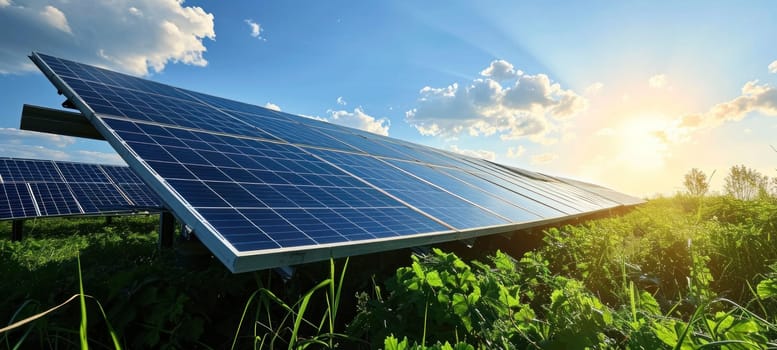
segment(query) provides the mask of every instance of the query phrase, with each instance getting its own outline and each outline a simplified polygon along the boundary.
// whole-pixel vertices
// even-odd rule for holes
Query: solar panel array
[[[42,160],[8,158],[0,157],[0,220],[40,217],[130,212],[161,207],[159,199],[128,167]]]
[[[493,163],[340,126],[196,92],[186,90],[42,54],[33,54],[33,60],[61,92],[73,102],[138,175],[144,178],[180,220],[184,221],[233,273],[368,252],[467,238],[490,233],[503,232],[620,206],[615,200],[557,180],[528,176]]]

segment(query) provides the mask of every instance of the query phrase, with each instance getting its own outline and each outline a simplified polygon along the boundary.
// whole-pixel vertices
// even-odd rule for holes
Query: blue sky
[[[538,2],[490,1],[486,2],[204,1],[145,0],[139,1],[0,0],[0,156],[7,156],[121,163],[106,143],[18,131],[22,103],[57,107],[62,101],[50,83],[29,62],[25,55],[34,50],[114,69],[182,87],[348,125],[444,149],[476,155],[520,167],[591,181],[637,195],[668,194],[681,189],[682,177],[692,166],[715,175],[712,186],[717,189],[730,166],[740,163],[776,177],[777,155],[769,146],[777,144],[777,20],[777,4],[768,1],[740,2]]]

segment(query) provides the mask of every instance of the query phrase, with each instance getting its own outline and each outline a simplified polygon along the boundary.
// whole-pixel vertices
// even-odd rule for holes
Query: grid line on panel
[[[64,181],[56,170],[53,162],[41,160],[26,160],[10,158],[0,158],[0,177],[2,177],[4,182],[10,183],[15,182],[62,182]]]
[[[0,210],[0,218],[25,217],[54,216],[93,214],[110,211],[131,211],[132,207],[153,208],[159,207],[159,201],[129,168],[118,166],[103,166],[95,164],[14,158],[0,158],[0,172],[11,181],[4,182],[3,185],[19,185],[24,187],[10,188],[3,194],[4,201],[0,206],[7,206]],[[120,178],[119,182],[128,182],[121,186],[114,181],[109,172]],[[28,196],[18,191],[18,189],[26,189]],[[28,204],[33,205],[29,211]],[[21,208],[17,210],[12,207]]]
[[[501,172],[496,169],[492,169],[481,165],[473,165],[477,168],[472,172],[477,176],[508,190],[517,193],[526,195],[536,199],[537,201],[549,206],[566,214],[571,215],[584,212],[581,208],[565,201],[552,192],[546,191],[532,184],[532,180],[516,174],[509,175]]]
[[[557,216],[561,213],[548,208],[539,214],[524,207],[529,207],[531,203],[527,203],[525,197],[513,196],[505,196],[509,193],[501,192],[495,185],[484,189],[472,183],[474,179],[465,177],[465,171],[450,169],[438,169],[430,165],[398,161],[388,161],[393,165],[446,190],[500,215],[509,219],[514,222],[523,222],[537,220],[547,217]],[[458,172],[460,177],[468,178],[469,182],[451,175],[450,172]],[[515,202],[521,200],[520,204]],[[477,184],[483,186],[483,183]]]
[[[5,183],[0,186],[3,189],[0,193],[0,218],[5,218],[12,219],[30,217],[36,216],[36,212],[31,194],[24,183]]]
[[[168,185],[217,230],[249,231],[252,225],[263,230],[273,243],[283,247],[343,242],[357,238],[377,238],[373,236],[346,237],[324,224],[308,234],[309,227],[300,218],[301,213],[326,209],[342,215],[360,216],[359,210],[373,209],[394,210],[408,221],[423,222],[428,219],[414,212],[403,210],[404,206],[386,195],[293,145],[171,128],[164,129],[166,134],[175,135],[177,142],[162,144],[155,134],[162,132],[147,124],[103,117],[103,121],[121,138],[135,140],[126,142],[152,170],[167,181]],[[219,232],[239,250],[271,249],[272,244],[258,234]],[[377,231],[382,234],[393,229],[400,229],[403,233],[409,230],[396,224]],[[226,215],[234,220],[251,222],[235,226],[223,220]],[[435,231],[447,230],[435,222],[433,225],[419,225],[422,229],[433,227]],[[349,234],[365,234],[352,227],[342,232]],[[370,223],[361,218],[362,223],[380,227],[378,223]],[[302,229],[295,226],[295,222],[306,228]],[[256,238],[258,242],[251,242],[250,237]],[[285,212],[294,217],[284,217]]]
[[[497,166],[489,162],[481,161],[479,165],[484,169],[508,184],[511,183],[516,186],[542,195],[557,203],[560,203],[579,212],[583,212],[601,209],[602,206],[593,204],[587,201],[576,198],[569,193],[565,193],[554,187],[554,183],[525,176],[517,172],[512,172],[501,166]]]
[[[392,167],[375,158],[354,154],[314,149],[309,149],[310,152],[328,161],[419,209],[458,229],[489,226],[506,224],[507,220],[502,219],[480,208],[434,186],[410,176],[398,169]]]

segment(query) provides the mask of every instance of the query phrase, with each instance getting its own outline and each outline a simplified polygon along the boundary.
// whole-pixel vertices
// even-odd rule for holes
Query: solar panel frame
[[[233,272],[240,272],[325,259],[331,257],[366,253],[507,232],[572,218],[610,209],[602,207],[591,211],[521,223],[507,221],[496,224],[454,229],[443,220],[418,208],[364,179],[336,166],[339,169],[404,205],[409,209],[441,225],[441,230],[405,235],[400,238],[384,237],[362,240],[355,244],[347,242],[325,243],[310,246],[242,251],[234,247],[233,242],[220,234],[216,226],[230,225],[231,232],[260,229],[272,211],[255,210],[236,213],[223,208],[203,209],[211,218],[210,222],[175,189],[174,184],[197,183],[186,179],[169,179],[159,173],[163,169],[152,164],[184,161],[193,164],[205,162],[214,167],[206,158],[218,159],[213,153],[192,152],[192,147],[204,147],[210,140],[185,138],[197,128],[185,121],[193,119],[203,122],[211,112],[230,119],[226,124],[218,124],[207,132],[215,136],[256,139],[290,144],[306,154],[313,154],[322,149],[356,152],[364,151],[329,136],[324,143],[309,141],[298,145],[263,129],[261,123],[238,119],[246,114],[262,112],[286,127],[291,126],[307,127],[300,121],[281,113],[268,112],[260,107],[193,92],[39,54],[33,53],[32,60],[60,91],[78,108],[130,166],[152,189],[175,215],[195,231],[202,242]],[[403,154],[443,166],[462,168],[466,163],[456,158],[401,141],[369,137],[371,143],[378,139]],[[123,128],[138,127],[132,124],[157,125],[161,130],[152,139],[165,142],[164,153],[154,153],[142,147],[150,138],[137,133],[126,140],[118,134],[131,132]],[[310,217],[310,211],[327,210],[326,208],[289,208],[287,221],[298,221],[300,225],[317,225]],[[168,112],[178,116],[172,119],[154,112],[160,107],[160,98],[175,105]],[[219,170],[210,172],[208,176],[220,177],[225,176],[233,180],[244,177],[246,173]],[[360,213],[371,208],[354,208],[353,219],[380,216],[382,212]],[[176,100],[201,108],[193,114],[178,106]],[[221,161],[228,165],[239,161],[225,156]],[[219,180],[199,180],[207,189],[208,181],[219,184]],[[148,96],[153,104],[142,102],[141,95]],[[117,91],[114,84],[131,86]],[[226,200],[217,196],[209,196],[207,200]],[[92,82],[98,84],[101,90],[92,89]],[[90,83],[79,80],[81,75],[87,77]],[[81,89],[84,96],[76,92],[76,88]],[[473,203],[469,203],[474,208],[483,209]],[[310,127],[310,131],[317,132],[318,128]],[[227,107],[213,107],[217,103]],[[181,170],[166,169],[171,173]],[[112,120],[113,126],[109,126],[107,120]],[[189,148],[179,147],[180,143],[184,144]],[[276,221],[283,228],[284,222]]]

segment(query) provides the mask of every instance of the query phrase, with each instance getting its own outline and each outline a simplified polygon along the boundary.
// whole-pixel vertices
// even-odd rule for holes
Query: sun
[[[644,113],[627,118],[613,130],[617,136],[617,153],[616,160],[636,170],[660,170],[666,165],[666,159],[670,154],[669,145],[670,141],[667,132],[669,125],[669,118],[663,114],[653,113]]]

